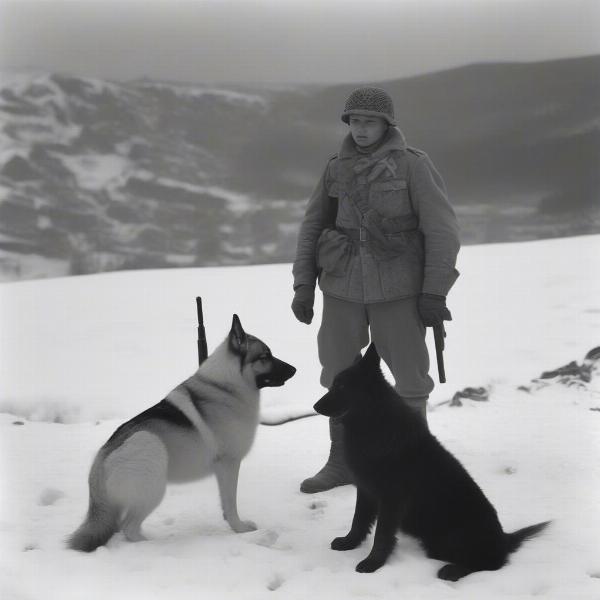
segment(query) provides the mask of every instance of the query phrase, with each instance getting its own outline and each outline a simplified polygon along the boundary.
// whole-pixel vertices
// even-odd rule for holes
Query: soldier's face
[[[371,145],[379,141],[383,136],[387,130],[387,123],[385,119],[381,117],[364,115],[350,115],[349,119],[349,123],[351,134],[356,144],[362,147]]]

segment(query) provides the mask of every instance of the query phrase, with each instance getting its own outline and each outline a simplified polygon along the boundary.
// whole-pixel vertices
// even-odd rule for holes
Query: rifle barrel
[[[197,330],[198,334],[198,340],[197,342],[199,366],[206,359],[208,354],[206,337],[203,319],[203,315],[202,302],[201,297],[197,297],[196,299],[198,322],[198,326]]]

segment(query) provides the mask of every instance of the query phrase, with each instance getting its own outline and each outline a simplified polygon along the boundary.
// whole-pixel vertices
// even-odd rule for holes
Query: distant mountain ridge
[[[340,108],[353,86],[220,87],[141,80],[119,83],[55,74],[15,74],[0,77],[0,276],[5,280],[121,269],[258,263],[290,261],[294,256],[296,234],[306,202],[328,157],[336,151],[347,128],[339,119]],[[427,151],[444,176],[460,219],[464,243],[510,241],[598,232],[600,228],[599,202],[600,112],[600,56],[535,63],[480,64],[382,83],[395,99],[397,118],[410,144]]]

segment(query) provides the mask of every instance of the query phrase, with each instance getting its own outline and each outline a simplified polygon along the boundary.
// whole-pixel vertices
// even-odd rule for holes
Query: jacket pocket
[[[383,296],[384,300],[417,295],[422,292],[423,278],[423,267],[405,253],[393,259],[379,262],[379,271]]]
[[[401,233],[387,234],[385,236],[387,241],[387,245],[390,251],[391,256],[387,258],[392,258],[406,251],[408,242],[407,239],[407,235],[403,232],[399,232]]]
[[[406,296],[418,295],[422,290],[424,274],[424,252],[422,236],[418,231],[403,233],[403,239],[404,251],[389,260],[379,260],[379,270],[383,294],[385,299],[389,299]]]
[[[329,274],[335,276],[342,276],[346,275],[352,251],[352,244],[349,238],[344,234],[334,229],[325,228],[322,232],[317,241],[317,267]]]
[[[384,217],[389,218],[409,214],[412,212],[407,181],[398,179],[371,183],[369,195],[369,203],[374,208]]]
[[[422,291],[424,272],[424,246],[422,234],[417,230],[404,232],[398,236],[398,243],[403,245],[403,250],[398,252],[397,255],[387,260],[380,260],[378,265],[383,295],[385,300],[402,297],[417,295]]]

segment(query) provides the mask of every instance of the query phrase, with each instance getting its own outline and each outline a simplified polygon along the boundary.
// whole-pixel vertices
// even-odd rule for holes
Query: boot
[[[343,425],[338,419],[330,418],[329,423],[331,445],[329,457],[323,468],[315,475],[306,479],[301,483],[300,490],[305,493],[314,493],[328,490],[335,487],[352,483],[352,476],[345,462],[344,457]]]

